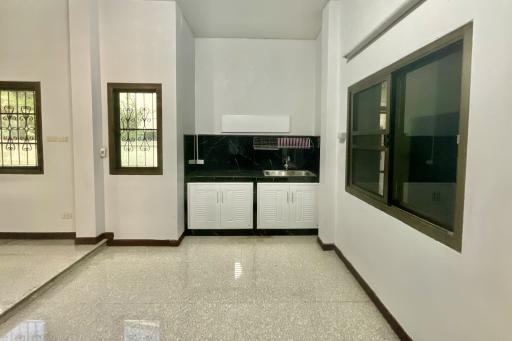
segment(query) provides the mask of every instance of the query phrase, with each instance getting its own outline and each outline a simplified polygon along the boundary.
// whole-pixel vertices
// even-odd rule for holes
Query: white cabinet
[[[221,227],[227,229],[232,229],[253,228],[253,183],[228,183],[219,185],[221,189],[220,193],[221,197]]]
[[[317,216],[317,198],[318,184],[312,183],[258,183],[257,194],[258,228],[263,229],[306,229],[318,227]]]
[[[317,228],[317,191],[318,185],[314,184],[305,183],[303,184],[290,184],[290,222],[291,228]]]
[[[258,183],[257,192],[257,208],[258,228],[287,228],[289,220],[289,184],[266,184]]]
[[[218,190],[218,184],[202,183],[188,183],[188,224],[189,228],[195,228],[200,227],[206,229],[219,227],[220,217],[219,203],[220,201]]]
[[[253,183],[188,183],[188,229],[252,229],[253,225]]]

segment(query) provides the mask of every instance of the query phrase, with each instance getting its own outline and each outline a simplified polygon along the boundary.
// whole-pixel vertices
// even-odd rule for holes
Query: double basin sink
[[[306,170],[264,170],[263,172],[264,176],[273,177],[312,177],[316,176],[316,174],[310,171]]]

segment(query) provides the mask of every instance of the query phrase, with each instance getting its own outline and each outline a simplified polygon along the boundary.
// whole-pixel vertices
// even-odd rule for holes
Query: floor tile
[[[68,340],[322,340],[396,340],[397,338],[356,281],[333,252],[324,252],[318,247],[315,237],[284,236],[280,237],[187,237],[179,248],[123,247],[109,247],[82,262],[0,326],[0,340],[23,339]]]
[[[312,314],[309,304],[301,302],[292,302],[290,303],[259,303],[243,305],[238,306],[238,310],[237,314],[239,322],[235,331],[235,339],[240,340],[314,340],[315,338]]]
[[[326,340],[359,340],[363,341],[384,340],[394,340],[398,339],[382,316],[372,303],[341,302],[335,303],[319,303],[311,305],[312,316],[315,333],[319,339]]]
[[[9,309],[25,297],[29,295],[37,289],[97,247],[96,245],[75,245],[73,240],[10,240],[9,242],[0,245],[0,315]]]

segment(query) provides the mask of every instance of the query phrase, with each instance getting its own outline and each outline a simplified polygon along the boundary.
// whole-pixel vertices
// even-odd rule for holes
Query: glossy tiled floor
[[[67,268],[81,258],[97,247],[93,245],[75,245],[73,240],[8,240],[2,239],[0,242],[0,315],[6,311],[18,302]]]
[[[79,265],[47,291],[0,326],[0,340],[10,340],[20,336],[38,340],[276,340],[396,340],[394,334],[362,290],[334,253],[321,251],[313,237],[186,237],[179,248],[136,248],[110,247]]]

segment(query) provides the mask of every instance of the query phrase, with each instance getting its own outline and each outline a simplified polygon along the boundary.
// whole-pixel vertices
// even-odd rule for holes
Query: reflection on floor
[[[109,247],[77,266],[74,270],[57,281],[55,285],[0,326],[0,340],[22,339],[53,340],[202,340],[268,340],[273,339],[320,340],[397,340],[395,335],[354,279],[334,253],[321,251],[314,237],[289,236],[285,237],[187,237],[179,248]]]
[[[30,294],[67,268],[96,248],[98,246],[92,245],[75,245],[73,240],[8,240],[2,239],[0,242],[0,316],[14,305]]]

